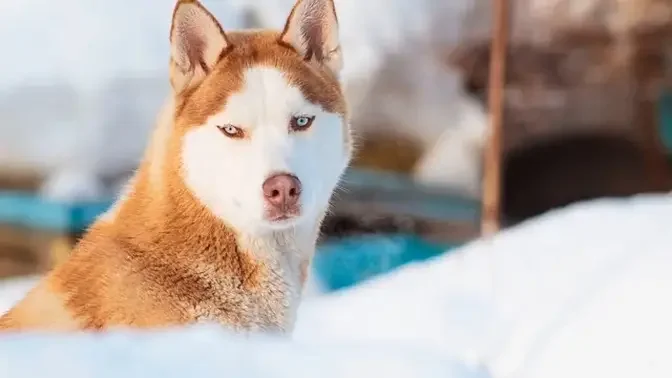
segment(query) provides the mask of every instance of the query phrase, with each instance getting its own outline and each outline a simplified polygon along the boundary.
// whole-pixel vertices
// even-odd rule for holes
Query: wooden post
[[[670,186],[665,149],[660,139],[659,122],[659,114],[657,110],[658,90],[664,76],[664,49],[662,45],[665,40],[662,36],[642,35],[644,36],[635,36],[635,48],[631,63],[635,84],[634,103],[635,109],[634,120],[639,132],[639,140],[645,149],[648,174],[656,191],[670,191]]]
[[[489,235],[498,231],[500,227],[501,191],[501,159],[501,153],[504,101],[504,95],[507,43],[509,31],[509,0],[493,0],[493,21],[490,65],[488,102],[490,122],[489,137],[485,144],[483,164],[481,231],[482,235]]]

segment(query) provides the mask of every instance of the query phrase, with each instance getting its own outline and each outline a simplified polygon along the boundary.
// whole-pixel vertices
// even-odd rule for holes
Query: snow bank
[[[412,265],[349,290],[305,302],[300,309],[295,335],[296,340],[319,340],[324,343],[352,341],[391,340],[409,345],[430,346],[441,353],[488,366],[494,377],[508,378],[603,377],[672,377],[672,362],[666,355],[672,341],[672,308],[667,299],[672,291],[672,285],[669,223],[672,218],[672,196],[643,196],[627,200],[602,200],[576,205],[554,212],[502,233],[493,239],[478,241],[434,261]]]
[[[324,368],[322,375],[345,367],[347,345],[360,361],[369,361],[372,365],[401,364],[378,376],[407,373],[401,366],[407,362],[430,369],[443,367],[448,377],[489,372],[494,378],[619,377],[672,377],[672,361],[668,356],[672,339],[672,306],[668,304],[672,286],[669,222],[672,217],[672,196],[662,195],[619,200],[599,200],[556,211],[504,232],[490,240],[479,240],[442,257],[408,266],[350,289],[307,299],[300,308],[292,343],[272,346],[265,344],[241,346],[242,351],[259,348],[259,358],[266,358],[265,351],[278,348],[278,356],[296,352],[289,360],[303,356]],[[46,350],[57,342],[29,338],[0,341],[0,356],[17,361],[24,358],[17,345],[30,345],[30,350]],[[151,341],[139,338],[133,340],[139,357],[151,354]],[[74,361],[73,350],[63,348],[66,361]],[[191,344],[179,340],[180,350],[191,350]],[[107,353],[90,342],[91,353]],[[416,355],[426,356],[426,360],[415,360]],[[166,348],[179,348],[164,342]],[[113,361],[99,361],[104,366]]]
[[[133,377],[153,378],[192,377],[298,378],[302,377],[347,378],[356,377],[425,378],[488,378],[485,372],[468,368],[434,354],[430,351],[389,344],[344,344],[318,347],[308,344],[293,343],[273,337],[257,337],[245,338],[228,334],[216,326],[201,326],[188,329],[147,333],[118,331],[104,335],[80,335],[67,337],[51,335],[30,335],[0,338],[0,368],[3,378],[54,377],[80,378]]]
[[[25,277],[15,278],[0,280],[0,313],[4,313],[17,302],[22,299],[31,288],[35,286],[40,277],[38,276],[27,276]]]

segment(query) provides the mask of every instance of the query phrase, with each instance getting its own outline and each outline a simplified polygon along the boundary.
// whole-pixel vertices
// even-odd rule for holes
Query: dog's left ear
[[[308,61],[315,62],[330,69],[334,74],[338,75],[343,65],[343,58],[341,52],[337,17],[333,0],[297,0],[287,20],[281,36],[281,41],[290,45]]]

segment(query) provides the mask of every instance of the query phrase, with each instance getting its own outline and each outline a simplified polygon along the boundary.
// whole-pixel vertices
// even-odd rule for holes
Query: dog
[[[225,31],[213,15],[197,0],[178,0],[174,10],[170,35],[170,75],[171,93],[160,115],[141,164],[116,203],[89,228],[68,259],[53,269],[20,301],[0,319],[0,329],[7,331],[36,330],[66,331],[103,330],[113,327],[149,328],[215,322],[235,331],[291,332],[321,224],[332,195],[351,158],[353,146],[347,107],[338,78],[343,59],[338,36],[338,22],[333,0],[297,0],[281,31],[268,29]]]

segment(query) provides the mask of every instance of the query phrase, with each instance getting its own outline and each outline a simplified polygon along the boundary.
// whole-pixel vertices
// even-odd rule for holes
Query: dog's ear
[[[196,0],[178,0],[173,13],[172,24],[170,33],[171,55],[170,71],[171,83],[175,91],[179,93],[198,84],[210,71],[216,65],[222,52],[228,45],[227,38],[221,26],[212,14]]]
[[[340,71],[343,63],[339,39],[338,21],[333,0],[297,0],[287,20],[281,36],[281,41],[290,45],[307,60],[328,67],[336,76]]]

